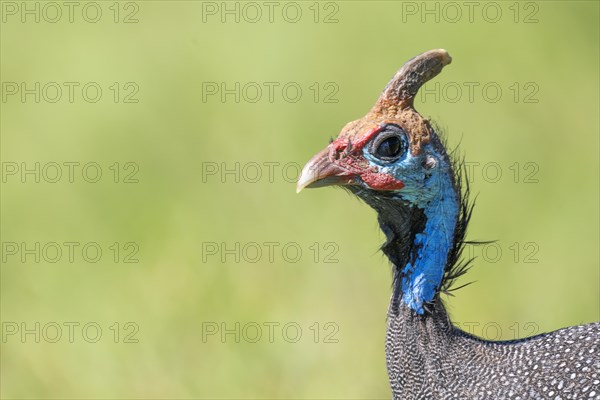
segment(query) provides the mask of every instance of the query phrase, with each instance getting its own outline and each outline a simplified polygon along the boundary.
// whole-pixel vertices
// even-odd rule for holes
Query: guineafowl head
[[[447,266],[453,264],[459,252],[455,246],[458,235],[462,240],[461,196],[450,158],[433,127],[413,108],[413,101],[419,88],[427,81],[437,75],[452,60],[446,50],[432,50],[410,60],[399,70],[385,88],[372,109],[362,118],[347,124],[336,139],[307,163],[298,181],[297,190],[334,185],[341,185],[362,199],[377,211],[380,225],[387,238],[382,249],[395,266],[395,295],[417,313],[423,314],[444,285],[444,277],[449,278],[451,271]]]

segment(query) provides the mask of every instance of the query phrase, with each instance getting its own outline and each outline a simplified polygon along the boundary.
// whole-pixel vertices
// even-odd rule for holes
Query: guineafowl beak
[[[335,185],[346,185],[354,182],[356,175],[340,166],[330,159],[329,154],[330,154],[329,147],[315,155],[304,167],[298,181],[296,191],[298,193],[305,188],[314,188]]]

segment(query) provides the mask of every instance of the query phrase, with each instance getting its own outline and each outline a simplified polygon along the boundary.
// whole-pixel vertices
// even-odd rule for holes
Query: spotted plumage
[[[437,75],[452,60],[445,50],[432,50],[412,59],[403,66],[388,84],[372,109],[365,117],[347,124],[337,138],[306,164],[297,188],[342,185],[377,211],[379,224],[386,237],[382,250],[392,263],[394,276],[385,346],[387,366],[393,397],[399,400],[424,399],[600,399],[600,323],[576,326],[515,341],[487,341],[464,332],[452,325],[439,294],[453,290],[452,283],[469,268],[470,260],[461,261],[465,232],[473,208],[468,201],[468,187],[461,188],[460,164],[449,156],[434,127],[413,108],[413,99],[423,83]]]

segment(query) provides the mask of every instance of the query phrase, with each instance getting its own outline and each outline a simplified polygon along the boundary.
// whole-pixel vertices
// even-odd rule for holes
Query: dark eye
[[[382,158],[394,158],[398,156],[401,149],[401,141],[397,136],[393,136],[386,139],[380,143],[376,151],[378,156]]]
[[[395,161],[405,153],[406,149],[406,141],[404,132],[398,126],[389,126],[378,135],[372,143],[370,151],[374,156],[386,162]]]

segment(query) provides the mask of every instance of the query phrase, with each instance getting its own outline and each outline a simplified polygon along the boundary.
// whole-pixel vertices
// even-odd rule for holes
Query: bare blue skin
[[[421,154],[414,156],[408,151],[393,163],[383,162],[369,152],[369,146],[365,146],[362,153],[372,166],[376,167],[380,172],[389,174],[404,183],[405,187],[395,192],[395,196],[423,210],[426,220],[423,231],[415,234],[410,261],[403,267],[401,276],[402,302],[419,314],[424,314],[424,303],[432,302],[441,285],[445,267],[452,247],[459,210],[459,199],[454,186],[452,169],[445,153],[437,151],[432,144],[425,145]]]

